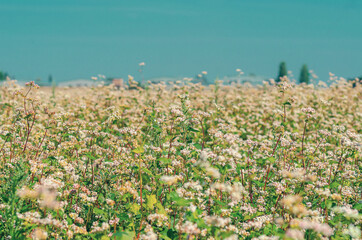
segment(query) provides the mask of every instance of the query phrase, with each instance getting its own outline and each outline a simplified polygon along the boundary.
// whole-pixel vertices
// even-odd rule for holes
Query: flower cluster
[[[219,81],[209,86],[193,84],[191,78],[172,84],[157,83],[144,87],[129,75],[129,87],[102,86],[89,88],[57,88],[54,93],[31,82],[22,87],[8,81],[0,89],[0,236],[5,239],[184,239],[271,239],[361,239],[362,210],[361,205],[361,90],[359,85],[353,88],[342,79],[330,74],[335,83],[331,86],[295,85],[286,76],[277,84],[266,83],[262,86],[254,87],[247,85],[224,85]],[[98,75],[94,80],[102,80],[105,76]],[[140,71],[145,67],[145,63],[139,63]],[[207,72],[201,72],[199,77],[204,78]]]

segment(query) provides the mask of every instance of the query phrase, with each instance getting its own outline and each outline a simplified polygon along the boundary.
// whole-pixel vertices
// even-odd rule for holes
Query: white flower
[[[286,236],[292,239],[297,240],[304,240],[304,233],[302,231],[295,229],[288,229],[286,232]]]
[[[352,224],[350,224],[348,228],[344,232],[345,234],[349,234],[352,238],[353,239],[361,239],[361,231],[359,227],[355,226]]]
[[[207,175],[212,176],[214,178],[220,178],[221,175],[219,171],[218,170],[218,169],[210,167],[207,167],[205,170]]]
[[[207,161],[208,157],[208,155],[206,151],[202,151],[200,154],[200,161]]]
[[[162,176],[160,179],[161,181],[167,183],[165,184],[171,185],[176,184],[179,178],[179,176],[170,176],[164,175],[166,176]]]

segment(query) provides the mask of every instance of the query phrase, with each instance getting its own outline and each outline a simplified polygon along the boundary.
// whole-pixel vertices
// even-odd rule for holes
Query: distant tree
[[[0,71],[0,81],[2,81],[6,80],[6,79],[8,76],[9,75],[5,72]]]
[[[280,63],[279,68],[279,73],[277,79],[276,77],[276,82],[280,82],[281,81],[281,77],[282,78],[288,74],[287,71],[286,63],[284,61]]]
[[[108,85],[112,84],[114,78],[115,79],[114,77],[113,77],[107,77],[104,81],[106,85]]]
[[[309,80],[310,80],[309,78],[310,76],[308,68],[306,64],[305,63],[302,67],[300,75],[299,82],[302,83],[309,84]]]
[[[203,85],[208,85],[208,81],[206,75],[204,74],[200,74],[196,75],[192,82],[195,83],[201,83]]]
[[[358,84],[362,85],[362,76],[354,78],[352,78],[348,79],[349,82],[352,82],[352,87],[355,88]]]

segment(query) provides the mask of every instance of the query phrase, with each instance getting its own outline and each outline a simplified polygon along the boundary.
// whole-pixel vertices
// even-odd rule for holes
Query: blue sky
[[[234,74],[236,68],[241,68],[246,73],[253,73],[267,77],[276,77],[279,62],[283,60],[287,62],[288,69],[299,75],[300,67],[305,63],[323,79],[328,78],[328,72],[333,72],[340,76],[351,77],[362,75],[362,1],[356,0],[185,0],[130,0],[0,0],[0,68],[21,79],[29,80],[38,78],[45,79],[51,73],[57,81],[91,77],[97,74],[116,77],[125,77],[129,74],[137,76],[138,62],[147,62],[144,71],[145,78],[168,76],[180,76],[191,77],[205,70],[209,72],[209,78]]]

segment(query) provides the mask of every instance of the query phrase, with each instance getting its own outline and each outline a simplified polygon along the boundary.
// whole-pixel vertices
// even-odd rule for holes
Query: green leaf
[[[334,201],[329,200],[327,200],[326,205],[329,210],[332,206],[333,202]]]
[[[93,211],[93,212],[98,215],[102,215],[106,212],[103,210],[98,208],[94,208]]]
[[[154,194],[152,195],[147,196],[147,205],[146,205],[148,209],[152,210],[154,207],[154,206],[157,202],[156,196]]]
[[[96,158],[97,157],[91,154],[92,153],[87,153],[86,156],[90,159],[95,160]]]
[[[176,205],[184,207],[187,206],[189,206],[190,201],[182,198],[179,198],[174,200]]]
[[[112,236],[116,236],[117,238],[115,239],[124,240],[133,240],[135,236],[134,232],[129,231],[125,231],[123,232],[117,232]]]
[[[142,146],[140,146],[132,150],[133,153],[140,154],[144,152],[144,147]]]
[[[202,149],[202,146],[200,144],[196,143],[195,145],[194,143],[194,147],[200,150]]]
[[[159,158],[158,160],[163,163],[166,164],[171,164],[172,160],[171,159],[162,157],[163,158]]]
[[[292,104],[288,101],[287,101],[282,104],[286,105],[290,105]]]
[[[168,235],[162,234],[161,237],[161,239],[168,240],[173,240],[167,236]]]
[[[158,213],[163,214],[167,215],[166,214],[166,212],[163,206],[160,202],[157,202],[156,205],[156,207],[158,211]]]
[[[140,205],[136,203],[132,204],[132,205],[130,209],[132,213],[133,211],[134,214],[138,214],[140,209]]]
[[[265,165],[266,159],[262,158],[263,159],[258,159],[256,160],[258,164],[263,165]]]
[[[276,161],[275,157],[270,157],[267,159],[270,163],[274,163]]]
[[[177,206],[183,206],[181,207],[188,206],[189,206],[189,205],[191,201],[189,200],[187,200],[178,196],[179,195],[175,192],[171,192],[170,197],[172,201],[174,201]]]
[[[149,176],[153,177],[154,176],[152,172],[146,168],[144,166],[142,169],[143,172],[148,174]]]
[[[255,181],[255,182],[259,187],[263,187],[265,183],[259,181]]]
[[[244,220],[249,220],[253,217],[250,215],[245,215],[244,218]]]
[[[354,206],[353,208],[357,210],[362,211],[362,202],[360,203],[359,203],[355,205]]]
[[[337,188],[339,187],[337,186],[341,185],[337,182],[333,182],[330,186],[330,188],[336,189]]]
[[[200,132],[200,131],[191,127],[189,127],[188,130],[194,132]]]
[[[220,236],[221,239],[225,239],[229,237],[235,233],[231,231],[226,231],[228,232],[221,232],[219,236]]]

